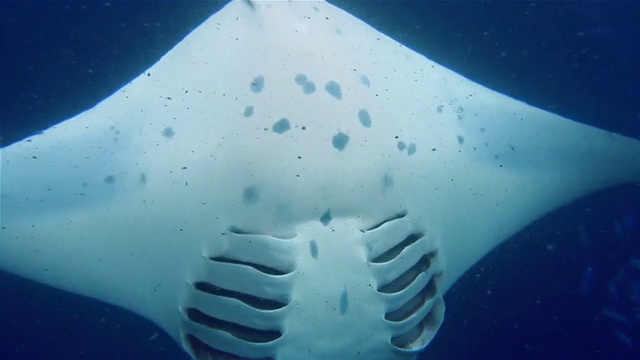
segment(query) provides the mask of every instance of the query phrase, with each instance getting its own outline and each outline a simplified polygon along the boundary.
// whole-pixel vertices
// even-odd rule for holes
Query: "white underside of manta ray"
[[[472,264],[505,239],[540,216],[568,202],[602,188],[640,180],[640,142],[571,121],[489,90],[423,57],[334,6],[322,1],[233,1],[202,24],[147,71],[90,110],[2,150],[0,268],[40,282],[127,308],[156,322],[197,359],[414,359],[436,334],[445,314],[443,294]]]

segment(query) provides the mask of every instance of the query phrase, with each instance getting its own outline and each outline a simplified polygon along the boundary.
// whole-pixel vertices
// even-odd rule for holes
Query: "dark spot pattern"
[[[257,76],[251,81],[250,86],[251,91],[255,93],[259,93],[264,89],[265,81],[264,76]]]
[[[441,114],[443,111],[444,106],[442,105],[438,105],[436,109],[437,112]]]
[[[397,146],[398,150],[403,151],[405,150],[407,145],[403,141],[399,141],[397,144]]]
[[[336,99],[341,100],[342,98],[342,94],[340,84],[335,81],[330,81],[326,84],[325,89],[330,95]]]
[[[306,83],[308,79],[306,75],[304,74],[297,74],[294,79],[294,82],[299,85],[302,86]]]
[[[274,123],[274,124],[272,128],[272,131],[278,134],[282,134],[291,129],[291,125],[288,119],[284,118],[283,118]]]
[[[308,95],[309,95],[315,92],[316,88],[314,82],[310,81],[306,75],[301,73],[299,73],[294,77],[294,81],[297,85],[301,86],[304,93]]]
[[[383,177],[382,181],[383,189],[389,189],[393,187],[394,183],[394,181],[390,174],[385,174]]]
[[[320,219],[321,223],[325,226],[326,226],[331,222],[332,218],[331,210],[329,209],[327,209],[323,214]]]
[[[410,156],[416,153],[417,150],[416,145],[415,143],[412,143],[408,145],[407,150],[407,154]]]
[[[340,297],[340,314],[343,315],[348,311],[349,303],[348,295],[346,287],[345,289],[344,287]]]
[[[243,112],[243,116],[246,117],[251,117],[253,115],[254,111],[254,106],[250,105],[248,106],[246,106]]]
[[[309,244],[310,255],[315,259],[319,258],[318,257],[318,246],[316,241],[315,240],[311,240]]]
[[[104,182],[108,184],[113,184],[115,181],[115,176],[111,175],[104,177]]]
[[[308,95],[309,95],[315,92],[316,88],[315,84],[313,82],[309,81],[303,85],[303,92]]]
[[[334,148],[341,151],[345,149],[349,140],[349,136],[343,133],[344,132],[340,132],[333,136],[332,140],[332,144]]]
[[[367,127],[371,127],[372,123],[371,118],[367,110],[363,109],[361,109],[360,111],[359,109],[358,116],[359,120],[362,126]]]
[[[259,199],[259,193],[257,187],[253,186],[249,186],[251,187],[247,187],[243,190],[242,199],[242,203],[245,205],[253,205],[257,203]]]
[[[370,81],[368,77],[364,75],[361,75],[359,78],[360,83],[367,87],[370,87]]]
[[[163,130],[162,134],[164,137],[169,139],[173,138],[175,134],[174,130],[170,127],[165,127]]]
[[[464,137],[460,135],[457,135],[457,140],[458,144],[463,145],[464,143]]]
[[[139,178],[138,176],[138,181],[140,185],[146,185],[147,181],[147,177],[145,173],[140,173]]]

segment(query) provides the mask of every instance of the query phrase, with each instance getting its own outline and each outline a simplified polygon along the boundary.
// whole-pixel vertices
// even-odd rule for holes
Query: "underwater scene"
[[[597,192],[543,216],[505,241],[472,266],[445,294],[446,310],[443,323],[434,339],[417,358],[422,360],[543,359],[555,360],[576,359],[640,360],[640,184],[631,184]],[[508,1],[332,0],[328,1],[409,48],[471,80],[526,103],[579,122],[640,140],[640,2]],[[200,24],[229,1],[188,1],[17,1],[0,3],[1,42],[0,74],[0,146],[5,147],[40,132],[94,106],[147,69]],[[189,355],[160,327],[128,310],[0,271],[0,359],[190,359]],[[356,323],[351,332],[367,332]]]

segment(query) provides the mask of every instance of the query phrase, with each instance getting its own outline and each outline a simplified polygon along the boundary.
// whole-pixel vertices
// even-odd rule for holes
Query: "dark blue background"
[[[593,195],[545,217],[499,247],[470,270],[446,295],[447,313],[444,325],[421,359],[640,359],[640,323],[631,316],[634,304],[626,299],[613,299],[609,287],[622,268],[624,277],[616,284],[620,292],[640,281],[640,271],[634,272],[629,259],[640,258],[640,186],[628,186]],[[640,24],[640,5],[634,3],[574,2],[443,2],[335,0],[337,4],[420,53],[487,86],[569,118],[640,139]],[[39,131],[95,104],[143,71],[197,25],[222,6],[225,2],[4,2],[0,5],[0,133],[5,145]],[[0,359],[186,359],[176,344],[152,324],[126,311],[0,273]],[[630,323],[620,323],[602,315],[603,308],[612,309],[630,317]],[[625,332],[635,345],[631,348],[615,336],[617,331]]]

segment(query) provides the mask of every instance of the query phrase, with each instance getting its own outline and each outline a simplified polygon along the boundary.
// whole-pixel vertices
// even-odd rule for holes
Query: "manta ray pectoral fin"
[[[345,12],[323,1],[234,1],[203,23],[151,68],[96,106],[40,134],[2,149],[0,268],[31,279],[125,307],[153,320],[184,345],[186,351],[199,358],[334,359],[412,359],[434,336],[444,317],[443,293],[466,269],[497,244],[538,217],[578,197],[599,189],[640,179],[640,142],[585,126],[535,108],[475,84],[399,44]]]
[[[429,210],[429,217],[444,225],[441,229],[441,248],[447,263],[447,277],[444,287],[448,288],[465,270],[494,247],[539,217],[578,198],[599,190],[617,185],[640,182],[640,141],[587,126],[506,98],[487,94],[478,98],[474,105],[465,106],[465,118],[461,120],[457,129],[458,151],[472,161],[457,169],[450,175],[448,184],[440,183],[441,189],[448,189],[448,194],[438,212]],[[467,116],[467,111],[475,112],[485,108],[487,116],[477,120],[472,116]]]

